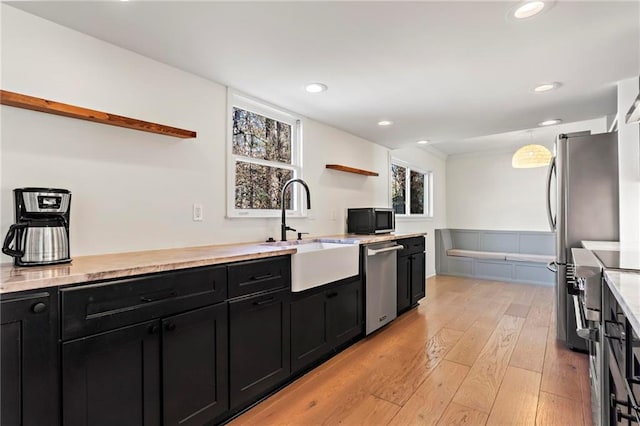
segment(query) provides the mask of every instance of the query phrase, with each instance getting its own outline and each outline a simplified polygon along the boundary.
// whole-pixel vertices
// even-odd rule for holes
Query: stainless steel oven
[[[572,253],[574,264],[567,266],[567,280],[569,293],[573,300],[575,321],[577,325],[576,334],[586,340],[589,357],[589,370],[591,394],[591,405],[594,424],[598,425],[602,424],[602,418],[603,414],[601,410],[604,392],[604,386],[602,362],[603,351],[602,338],[602,299],[603,269],[600,263],[590,250],[583,249],[573,248]]]

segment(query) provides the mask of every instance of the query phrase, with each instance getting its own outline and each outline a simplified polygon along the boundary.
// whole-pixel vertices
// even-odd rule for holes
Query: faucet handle
[[[298,232],[297,235],[297,240],[301,240],[302,239],[302,235],[306,235],[310,233],[308,232]]]

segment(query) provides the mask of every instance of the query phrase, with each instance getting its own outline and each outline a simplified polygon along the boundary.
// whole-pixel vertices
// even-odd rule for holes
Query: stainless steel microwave
[[[349,208],[347,211],[347,232],[357,234],[378,234],[389,233],[395,231],[395,214],[392,208]]]

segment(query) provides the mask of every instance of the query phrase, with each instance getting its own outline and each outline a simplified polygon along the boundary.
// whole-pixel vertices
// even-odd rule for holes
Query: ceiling
[[[256,97],[391,148],[413,144],[419,139],[429,139],[446,153],[446,144],[465,139],[535,127],[543,119],[560,118],[567,122],[592,119],[616,112],[616,82],[640,74],[640,3],[636,1],[556,1],[549,10],[532,19],[516,21],[507,17],[515,2],[340,2],[282,2],[134,1],[84,2],[32,1],[8,3],[13,6],[173,66],[232,87]],[[547,81],[562,81],[562,88],[543,94],[532,93],[533,86]],[[330,90],[312,95],[302,89],[309,82],[323,82]],[[375,123],[386,118],[395,124],[383,129]]]

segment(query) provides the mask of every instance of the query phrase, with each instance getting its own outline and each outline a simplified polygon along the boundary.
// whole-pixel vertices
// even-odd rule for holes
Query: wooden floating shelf
[[[333,164],[326,164],[326,168],[345,172],[357,174],[367,176],[379,176],[378,172],[374,172],[356,168],[341,165]]]
[[[190,138],[194,138],[197,136],[196,132],[164,125],[112,114],[71,105],[49,100],[3,90],[0,90],[0,104],[26,109],[78,119],[142,131],[185,139]]]

